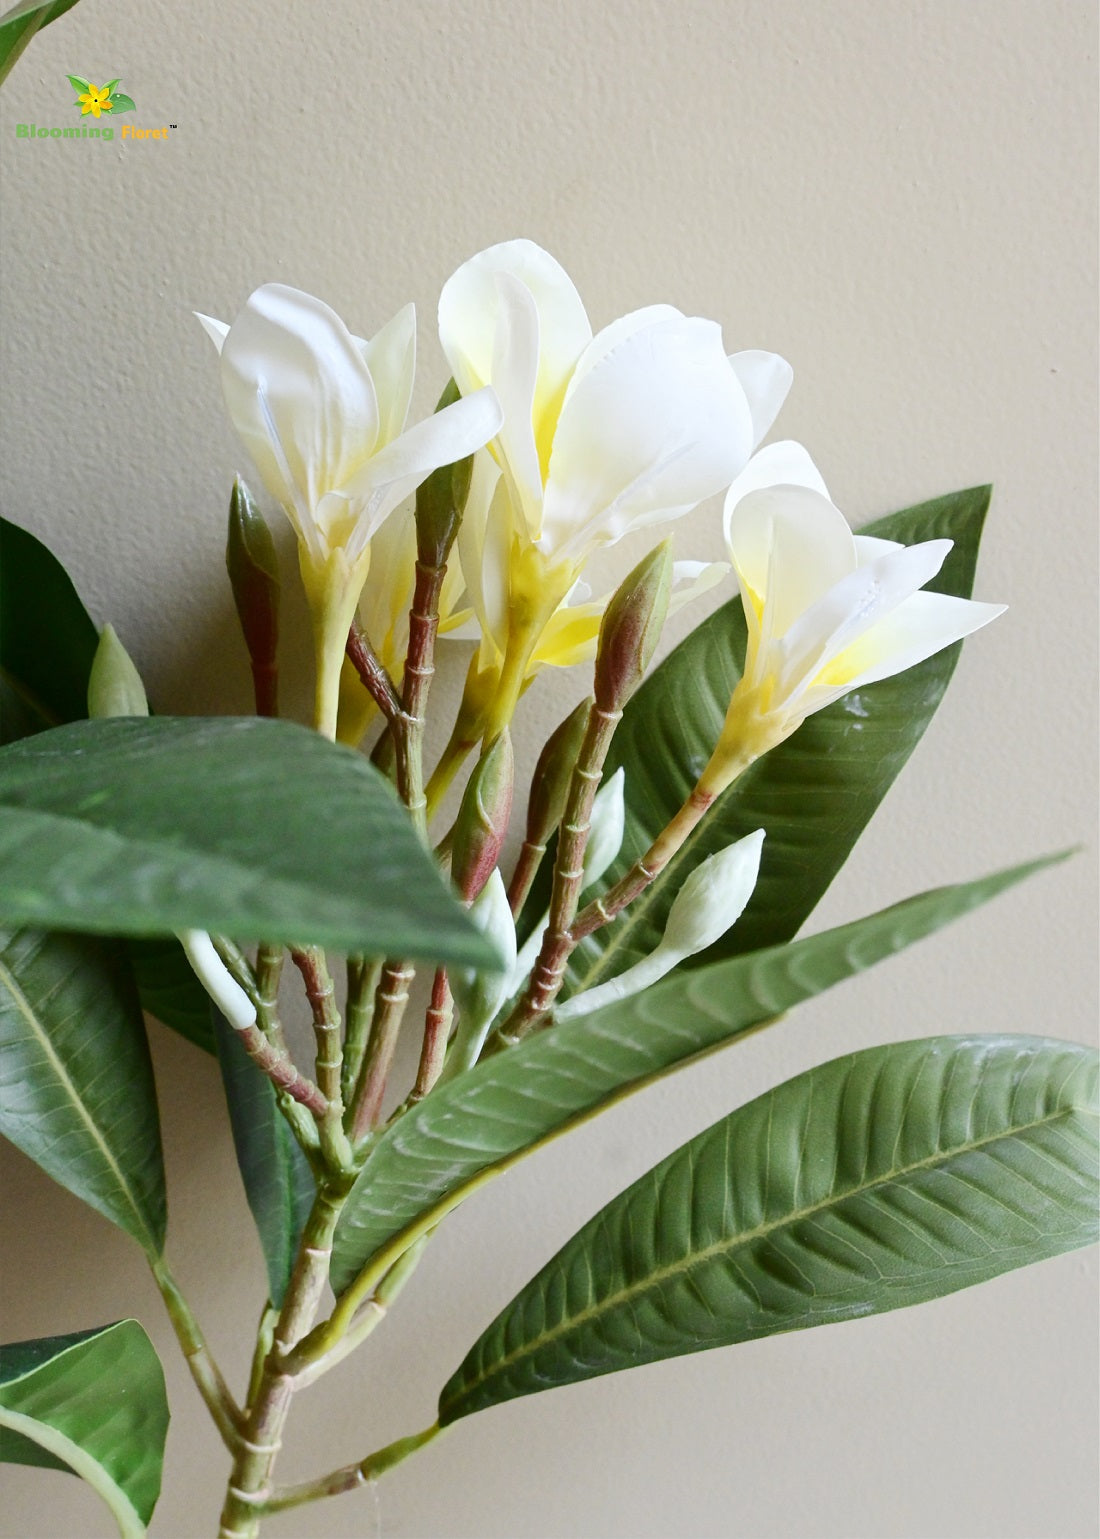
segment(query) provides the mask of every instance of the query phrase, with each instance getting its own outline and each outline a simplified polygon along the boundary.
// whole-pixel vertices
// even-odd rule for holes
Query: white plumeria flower
[[[943,538],[906,547],[892,541],[853,534],[805,449],[794,443],[777,443],[761,451],[728,490],[724,514],[725,531],[749,629],[745,670],[732,699],[719,746],[706,776],[710,790],[720,790],[741,767],[794,732],[806,717],[856,689],[904,671],[990,622],[1006,607],[920,590],[939,570],[953,543]]]
[[[415,365],[415,311],[407,305],[370,342],[354,336],[327,304],[282,284],[266,284],[252,294],[231,326],[203,315],[198,316],[220,353],[222,388],[231,419],[271,495],[283,506],[298,535],[301,569],[314,620],[318,658],[318,727],[333,735],[340,659],[370,563],[370,542],[392,512],[434,469],[465,457],[487,442],[501,426],[500,406],[491,390],[481,391],[406,429]]]
[[[447,627],[441,622],[441,634],[449,631],[453,639],[481,641],[476,667],[482,674],[500,666],[507,651],[509,632],[509,564],[513,547],[512,517],[504,479],[487,452],[477,454],[470,494],[458,537],[458,559],[452,562],[447,576],[460,571],[468,609],[461,615],[450,613]],[[530,654],[524,680],[531,680],[544,666],[569,667],[595,658],[601,621],[615,588],[594,599],[587,584],[579,579],[573,583],[545,623]],[[727,562],[674,561],[669,615],[720,583],[731,569]]]
[[[484,525],[485,547],[471,548],[471,529],[461,551],[465,571],[482,570],[479,620],[502,635],[501,616],[513,616],[490,735],[510,716],[540,634],[594,550],[646,525],[679,517],[730,483],[769,428],[790,386],[791,369],[776,355],[754,352],[727,358],[718,325],[660,304],[634,312],[594,335],[578,293],[559,263],[531,241],[517,240],[489,248],[460,267],[443,288],[439,310],[441,344],[464,396],[492,383],[502,403],[505,422],[490,447],[503,475]]]
[[[740,918],[756,885],[765,832],[761,828],[704,860],[689,876],[671,906],[661,942],[652,953],[617,976],[570,999],[554,1011],[556,1023],[583,1016],[606,1005],[630,997],[657,982],[681,962],[713,945]]]

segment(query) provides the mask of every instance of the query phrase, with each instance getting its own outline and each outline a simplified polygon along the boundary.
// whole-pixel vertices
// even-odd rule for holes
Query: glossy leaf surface
[[[278,1308],[282,1304],[298,1243],[316,1190],[310,1167],[278,1109],[274,1087],[251,1061],[234,1032],[213,1009],[217,1046],[236,1154],[249,1206],[256,1224],[267,1269],[270,1302]]]
[[[1083,1047],[1034,1037],[938,1037],[863,1050],[806,1072],[722,1120],[647,1173],[578,1232],[489,1327],[441,1393],[443,1424],[508,1399],[656,1360],[920,1303],[1091,1242],[1097,1237],[1097,1054]]]
[[[0,84],[7,77],[18,58],[36,33],[44,26],[55,20],[73,7],[78,0],[23,0],[0,16]]]
[[[856,840],[916,746],[943,696],[959,655],[958,644],[899,675],[853,693],[809,719],[791,738],[756,763],[726,792],[663,873],[614,924],[588,938],[575,952],[566,978],[565,993],[589,987],[637,962],[657,946],[673,899],[689,872],[704,858],[763,826],[767,832],[758,884],[743,917],[731,931],[688,963],[692,968],[789,939],[800,929],[851,852]],[[613,742],[606,773],[625,768],[626,830],[620,857],[588,897],[608,888],[640,856],[681,806],[712,751],[743,664],[746,631],[739,597],[710,617],[670,654],[628,705]],[[990,488],[975,488],[928,502],[873,523],[860,532],[909,544],[936,538],[953,538],[955,545],[931,589],[965,597],[970,594]],[[528,917],[545,909],[545,891],[533,897]]]
[[[387,781],[358,755],[292,723],[250,718],[160,718],[81,722],[22,740],[0,751],[0,918],[16,922],[143,936],[195,928],[252,940],[320,943],[345,951],[416,956],[485,966],[493,961],[491,949],[445,886]]]
[[[136,1320],[128,1320],[87,1332],[6,1345],[0,1348],[0,1460],[74,1472],[86,1480],[109,1506],[125,1539],[144,1534],[160,1491],[163,1452],[169,1417],[162,1369],[151,1342]]]
[[[34,731],[85,717],[88,678],[98,642],[98,632],[65,570],[49,550],[29,532],[5,520],[0,520],[0,674],[6,698],[0,740],[7,743]]]
[[[404,1230],[411,1234],[431,1225],[489,1177],[609,1103],[788,1010],[968,912],[1048,862],[1035,862],[968,883],[935,890],[844,926],[792,943],[672,976],[642,994],[532,1036],[515,1048],[486,1060],[432,1094],[385,1133],[365,1164],[337,1226],[332,1266],[333,1286],[341,1292],[379,1248]]]
[[[59,1183],[126,1231],[153,1257],[164,1249],[165,1190],[155,1086],[139,1004],[121,946],[85,936],[24,930],[0,931],[0,1131]]]

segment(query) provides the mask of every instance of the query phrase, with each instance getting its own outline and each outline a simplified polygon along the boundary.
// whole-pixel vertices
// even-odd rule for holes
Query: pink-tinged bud
[[[532,846],[543,847],[560,824],[573,772],[578,759],[592,704],[590,697],[580,703],[576,708],[552,733],[541,752],[533,773],[527,816],[526,841]]]
[[[620,711],[644,676],[657,645],[668,610],[673,568],[671,541],[666,540],[652,550],[627,577],[611,599],[601,623],[595,668],[595,698],[600,710],[607,712]]]
[[[417,488],[415,503],[415,521],[419,562],[428,567],[439,567],[446,563],[464,512],[471,484],[473,455],[437,469]],[[437,413],[460,399],[460,391],[452,378],[435,407]]]
[[[514,757],[509,733],[506,729],[496,739],[477,765],[466,788],[456,823],[452,848],[451,878],[463,901],[468,903],[478,896],[497,864],[507,830],[512,805],[514,782]]]
[[[230,503],[226,552],[226,566],[242,631],[251,662],[260,714],[276,715],[275,693],[276,663],[279,623],[280,577],[274,543],[267,524],[243,481],[238,477],[235,481]]]

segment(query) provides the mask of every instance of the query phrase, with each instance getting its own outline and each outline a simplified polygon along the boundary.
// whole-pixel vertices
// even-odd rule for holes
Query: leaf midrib
[[[20,1433],[62,1460],[104,1500],[119,1525],[120,1539],[144,1539],[146,1529],[128,1496],[99,1461],[71,1438],[49,1424],[0,1404],[0,1424]]]
[[[980,1139],[952,1146],[948,1151],[938,1151],[927,1158],[894,1168],[871,1181],[849,1188],[844,1192],[759,1225],[730,1239],[722,1239],[686,1258],[649,1273],[642,1279],[575,1314],[493,1363],[489,1371],[463,1385],[458,1401],[466,1399],[482,1386],[561,1337],[649,1291],[658,1289],[675,1277],[686,1274],[720,1255],[731,1255],[740,1249],[783,1228],[799,1223],[821,1212],[921,1171],[996,1144],[1017,1139],[1035,1129],[1061,1121],[1090,1116],[1088,1109],[1083,1107],[1062,1107],[1051,1114]]]
[[[6,987],[52,1065],[59,1080],[117,1182],[138,1223],[139,1228],[146,1238],[142,1245],[149,1255],[156,1256],[161,1252],[114,1155],[97,1124],[86,1108],[64,1064],[58,1055],[27,997],[6,965],[0,960],[0,984]]]

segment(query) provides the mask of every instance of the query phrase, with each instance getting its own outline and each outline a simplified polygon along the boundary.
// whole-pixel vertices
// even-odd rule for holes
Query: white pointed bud
[[[689,877],[671,907],[661,943],[650,955],[605,983],[572,998],[554,1011],[555,1022],[578,1018],[617,1001],[627,999],[658,982],[680,962],[712,945],[736,922],[744,910],[756,884],[764,835],[762,828],[703,861]]]
[[[621,766],[600,789],[594,799],[590,821],[590,831],[584,855],[582,889],[598,881],[610,867],[620,852],[625,830],[625,774]]]
[[[688,957],[705,949],[719,939],[740,917],[754,889],[758,875],[765,830],[760,829],[704,860],[689,876],[672,904],[661,945]]]
[[[241,1031],[255,1024],[257,1018],[255,1008],[244,991],[232,976],[216,950],[208,933],[200,930],[179,931],[179,939],[195,974],[231,1027]]]
[[[516,933],[505,887],[499,870],[494,869],[482,891],[469,909],[470,917],[493,945],[501,958],[501,969],[492,971],[457,968],[450,973],[451,988],[459,1013],[459,1023],[441,1079],[450,1079],[476,1061],[494,1016],[509,996],[509,981],[516,959]]]
[[[148,716],[149,712],[145,690],[138,671],[112,627],[108,624],[102,631],[90,672],[88,686],[88,714],[93,719],[133,716]]]

